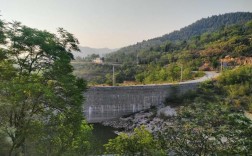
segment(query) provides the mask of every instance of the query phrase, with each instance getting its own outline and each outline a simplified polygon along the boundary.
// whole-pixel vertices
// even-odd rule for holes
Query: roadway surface
[[[143,84],[136,85],[132,85],[118,86],[91,86],[94,87],[127,87],[142,86],[151,86],[164,85],[179,84],[197,83],[207,81],[205,80],[210,80],[215,78],[219,76],[220,73],[218,73],[214,71],[206,71],[204,76],[193,80],[184,81],[180,82],[169,83],[155,84],[147,84],[143,85]]]
[[[193,80],[186,81],[177,83],[180,84],[191,83],[195,83],[202,82],[204,81],[213,79],[217,77],[218,75],[219,77],[219,73],[218,73],[214,71],[207,71],[203,77]]]
[[[181,84],[194,83],[204,82],[204,81],[213,79],[219,76],[219,73],[218,73],[214,71],[206,71],[204,76],[193,80],[184,81],[180,82],[170,83],[154,84],[138,85],[135,86],[148,86],[163,85],[177,84]]]

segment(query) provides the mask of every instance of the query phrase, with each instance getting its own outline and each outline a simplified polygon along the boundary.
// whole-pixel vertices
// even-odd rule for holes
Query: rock
[[[108,125],[112,127],[121,129],[119,132],[119,130],[115,133],[119,134],[121,130],[122,131],[129,133],[132,133],[135,128],[140,126],[143,125],[144,125],[147,130],[152,133],[156,133],[160,131],[168,125],[172,125],[172,121],[170,119],[172,118],[165,118],[168,117],[176,116],[177,114],[175,109],[168,106],[166,107],[160,107],[151,111],[143,111],[130,115],[132,116],[126,117],[122,117],[118,119],[103,122],[104,125]]]
[[[167,106],[167,107],[162,108],[157,111],[157,115],[160,117],[161,116],[170,117],[178,115],[177,114],[175,109],[170,107],[171,106]]]

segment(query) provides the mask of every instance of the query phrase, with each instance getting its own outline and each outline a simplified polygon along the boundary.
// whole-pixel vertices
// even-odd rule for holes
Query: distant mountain
[[[99,54],[100,56],[104,56],[106,54],[117,50],[117,49],[101,48],[95,48],[85,47],[79,46],[79,47],[81,51],[82,52],[73,52],[74,58],[78,57],[78,56],[82,58],[87,56],[88,55],[95,54]]]
[[[194,36],[198,36],[206,32],[213,32],[213,31],[229,25],[240,24],[245,23],[250,20],[252,20],[252,13],[248,12],[238,12],[234,13],[228,13],[221,15],[215,15],[207,18],[203,18],[190,25],[183,28],[179,30],[156,38],[150,39],[146,41],[139,42],[136,44],[122,48],[115,52],[107,56],[109,57],[113,55],[116,55],[120,53],[129,54],[138,52],[142,50],[159,47],[162,44],[166,42],[185,41]]]

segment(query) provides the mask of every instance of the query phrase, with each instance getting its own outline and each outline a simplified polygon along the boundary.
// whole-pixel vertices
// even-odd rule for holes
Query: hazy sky
[[[117,48],[129,45],[138,42],[163,35],[188,25],[204,17],[221,14],[229,12],[245,11],[252,12],[252,0],[0,0],[0,7],[2,18],[8,21],[19,21],[28,26],[44,30],[45,29],[54,33],[57,27],[62,27],[75,35],[80,40],[80,45],[98,48],[108,47],[109,48]]]

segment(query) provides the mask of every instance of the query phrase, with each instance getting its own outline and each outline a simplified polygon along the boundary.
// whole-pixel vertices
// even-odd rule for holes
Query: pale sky
[[[119,48],[149,39],[163,35],[186,26],[202,18],[225,13],[241,11],[252,12],[252,0],[0,0],[1,19],[8,21],[19,21],[23,24],[31,27],[49,31],[55,33],[58,27],[62,27],[75,35],[79,40],[81,45],[96,48],[102,48],[106,47],[111,48]]]

